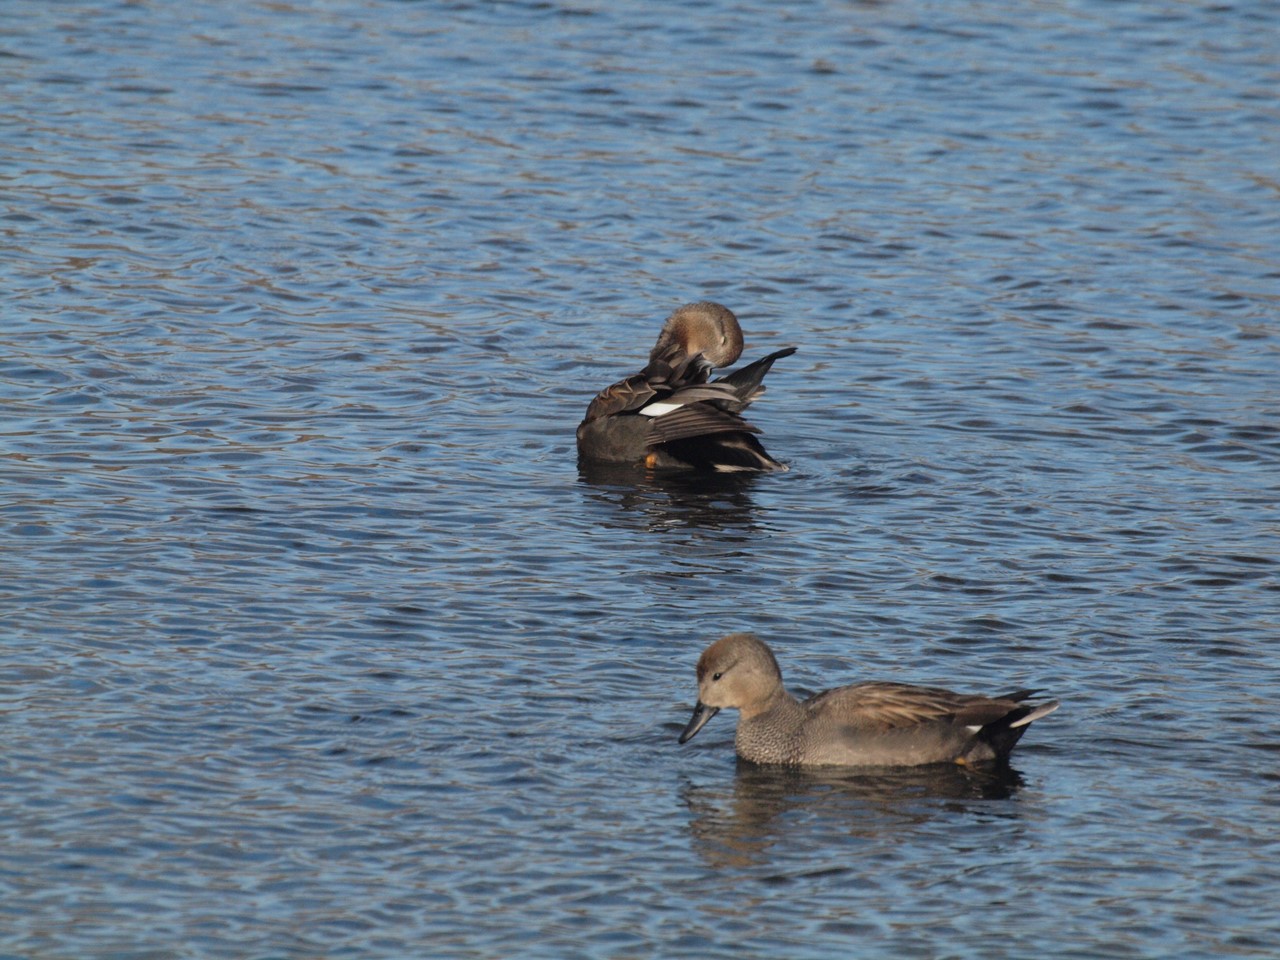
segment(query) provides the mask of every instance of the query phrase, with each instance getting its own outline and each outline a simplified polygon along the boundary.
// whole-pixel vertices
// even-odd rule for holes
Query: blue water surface
[[[0,821],[0,958],[803,958],[1274,957],[1280,940],[1280,656],[1280,13],[1270,3],[1044,2],[395,2],[389,0],[211,3],[10,0],[0,14]],[[699,651],[719,634],[749,628],[771,641],[795,693],[874,676],[991,692],[1041,686],[1064,705],[1027,732],[1009,771],[787,774],[737,764],[728,712],[681,748]],[[754,478],[666,479],[578,471],[573,429],[596,390],[641,367],[664,316],[682,301],[720,300],[741,317],[750,359],[792,344],[750,417],[789,472]]]

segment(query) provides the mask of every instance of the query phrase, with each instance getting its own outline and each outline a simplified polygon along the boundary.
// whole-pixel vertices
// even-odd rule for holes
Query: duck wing
[[[996,697],[955,693],[946,689],[889,682],[871,681],[822,692],[804,703],[809,711],[830,711],[840,719],[842,725],[861,731],[886,732],[940,722],[976,730],[1008,719],[1011,725],[1023,725],[1057,707],[1054,703],[1037,707],[1022,703],[1036,694],[1035,690],[1023,690]]]
[[[734,433],[759,433],[760,429],[748,423],[736,414],[723,410],[704,402],[683,405],[653,418],[646,435],[646,443],[652,445],[717,434]],[[665,406],[667,401],[649,406]],[[674,395],[681,396],[683,392]]]
[[[690,403],[712,398],[732,401],[736,395],[732,387],[720,387],[702,396],[695,392],[685,395],[683,391],[709,387],[706,383],[711,367],[700,353],[690,356],[674,347],[651,359],[643,370],[607,387],[596,396],[588,407],[584,422],[618,414],[640,411],[649,402],[656,399],[664,400],[679,394],[683,397],[676,403]],[[645,415],[657,416],[666,411],[660,409]]]
[[[658,391],[650,381],[641,373],[626,378],[602,390],[589,404],[584,420],[586,422],[629,411],[637,410],[658,395]]]

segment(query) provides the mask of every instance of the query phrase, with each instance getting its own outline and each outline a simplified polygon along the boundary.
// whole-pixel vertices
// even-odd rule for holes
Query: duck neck
[[[759,763],[795,763],[795,741],[803,726],[804,710],[800,703],[780,685],[772,695],[749,712],[742,710],[737,727],[735,745],[738,755],[748,760]]]
[[[800,704],[780,683],[767,698],[755,704],[750,708],[742,708],[740,712],[742,720],[748,720],[764,715],[787,717],[800,710]]]

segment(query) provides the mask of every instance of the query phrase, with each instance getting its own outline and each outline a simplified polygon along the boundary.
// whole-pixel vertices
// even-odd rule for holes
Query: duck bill
[[[703,726],[719,712],[720,707],[709,707],[699,700],[696,704],[689,722],[677,741],[682,745],[694,737]]]

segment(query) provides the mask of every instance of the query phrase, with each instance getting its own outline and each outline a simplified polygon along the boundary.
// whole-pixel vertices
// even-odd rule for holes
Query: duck
[[[743,335],[737,318],[726,306],[708,300],[681,305],[666,320],[644,369],[604,389],[591,401],[576,433],[580,461],[591,463],[627,463],[653,470],[690,470],[721,473],[786,471],[789,467],[770,456],[754,435],[761,432],[739,414],[765,390],[761,382],[775,361],[796,352],[796,347],[786,347],[711,382],[711,371],[734,364],[743,352]]]
[[[734,749],[740,758],[754,763],[804,767],[910,767],[947,762],[966,766],[1005,761],[1030,724],[1059,708],[1058,701],[1031,702],[1041,691],[1025,689],[994,696],[958,693],[943,688],[884,681],[865,681],[830,689],[800,702],[785,689],[777,659],[768,645],[753,633],[734,633],[714,641],[702,653],[697,664],[698,700],[678,743],[687,743],[723,708],[739,710]]]

